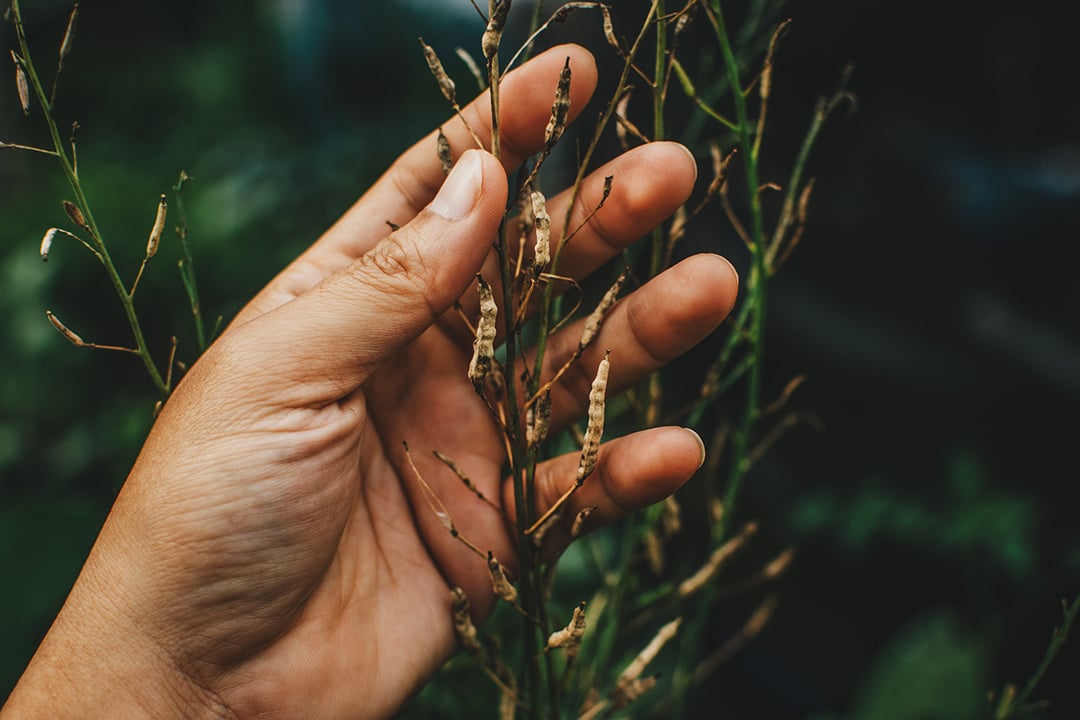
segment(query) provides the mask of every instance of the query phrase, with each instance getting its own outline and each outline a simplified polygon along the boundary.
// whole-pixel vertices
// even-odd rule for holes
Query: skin
[[[478,501],[429,452],[436,448],[458,461],[485,495],[514,513],[512,488],[501,474],[503,452],[498,430],[465,376],[472,340],[451,305],[459,299],[471,317],[476,314],[475,272],[498,278],[492,244],[506,200],[508,172],[541,146],[557,75],[568,55],[573,69],[571,115],[582,111],[596,83],[592,57],[579,46],[562,46],[537,56],[503,84],[502,159],[469,148],[469,136],[456,119],[444,126],[459,161],[445,185],[432,134],[415,145],[324,235],[259,293],[189,372],[157,420],[64,607],[4,708],[2,717],[164,717],[359,718],[387,716],[419,688],[455,649],[448,588],[455,584],[466,591],[480,620],[494,605],[485,564],[448,535],[428,507],[400,446],[408,440],[420,471],[466,536],[513,569],[515,544],[498,512]],[[618,302],[583,360],[554,389],[553,432],[583,414],[592,375],[605,349],[612,349],[609,393],[615,393],[690,348],[716,328],[735,303],[738,278],[729,263],[713,254],[686,259]],[[605,174],[616,176],[607,204],[567,248],[559,273],[582,278],[671,214],[691,194],[697,167],[686,149],[669,142],[633,148],[587,179],[575,217],[595,207]],[[668,426],[605,442],[597,469],[574,498],[571,510],[595,504],[594,527],[667,496],[690,477],[703,461],[705,447],[692,431]],[[538,470],[538,506],[549,507],[574,478],[577,457],[546,461]],[[544,361],[549,375],[574,351],[581,326],[554,335]],[[486,95],[465,110],[480,137],[488,135]],[[556,234],[570,198],[565,192],[548,200]],[[402,227],[388,234],[388,218]]]

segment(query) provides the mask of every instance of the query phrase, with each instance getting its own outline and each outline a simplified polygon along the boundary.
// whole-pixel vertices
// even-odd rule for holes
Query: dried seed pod
[[[486,28],[481,40],[482,51],[485,58],[490,60],[498,51],[511,3],[511,0],[496,0],[492,8]]]
[[[487,563],[493,591],[496,596],[508,603],[513,603],[517,600],[518,593],[516,589],[510,582],[506,575],[505,568],[500,564],[491,551],[487,552]]]
[[[575,539],[581,535],[584,529],[584,525],[588,518],[598,507],[596,504],[582,509],[577,513],[571,527],[570,533],[571,539]]]
[[[459,587],[454,586],[451,590],[452,609],[455,632],[457,638],[462,645],[470,654],[482,652],[482,648],[478,639],[477,630],[471,619],[469,600],[464,591]]]
[[[522,237],[522,244],[524,244],[524,238],[534,226],[535,220],[533,213],[531,190],[531,184],[522,188],[519,194],[516,202],[518,209],[517,221]]]
[[[78,19],[79,5],[76,3],[73,7],[69,17],[65,33],[59,51],[59,62],[61,67],[71,50]]]
[[[570,94],[571,72],[569,62],[569,57],[567,57],[563,68],[560,73],[550,118],[545,131],[545,147],[550,148],[556,143],[562,135],[566,127],[570,102]]]
[[[774,579],[784,573],[790,565],[794,558],[795,554],[794,548],[787,548],[767,564],[762,571],[762,576],[766,579]]]
[[[639,678],[644,669],[653,661],[665,644],[675,637],[682,622],[682,618],[677,618],[662,627],[643,650],[637,655],[620,675],[616,683],[616,694],[620,687],[628,685],[633,681]]]
[[[697,592],[709,582],[729,559],[744,546],[757,531],[757,524],[753,522],[746,524],[739,532],[716,550],[699,570],[680,584],[677,589],[677,597],[681,599]]]
[[[47,261],[52,246],[56,236],[59,232],[59,228],[49,228],[44,235],[41,241],[40,248],[40,254],[43,261]]]
[[[437,142],[437,155],[443,170],[444,174],[449,175],[453,165],[451,146],[441,127],[438,129]]]
[[[462,61],[476,80],[480,90],[483,91],[486,86],[486,81],[482,72],[474,59],[464,48],[456,47],[455,53]]]
[[[67,327],[50,311],[46,311],[47,318],[54,328],[66,338],[70,342],[76,346],[82,347],[86,344],[81,337]]]
[[[534,274],[538,276],[551,260],[550,240],[551,232],[551,219],[546,208],[546,201],[544,195],[539,191],[534,190],[531,194],[531,205],[536,232],[536,239],[533,264]]]
[[[584,328],[579,343],[579,352],[588,347],[595,338],[607,313],[615,302],[627,276],[625,269],[601,299],[597,306],[586,319]]]
[[[610,351],[607,351],[603,359],[600,363],[589,394],[588,421],[577,474],[577,485],[581,485],[586,477],[595,469],[603,430],[606,400],[606,390],[610,365],[609,360]]]
[[[490,371],[494,355],[494,341],[497,330],[496,326],[497,308],[490,285],[478,273],[477,277],[480,302],[480,315],[477,325],[476,336],[473,345],[473,354],[468,371],[468,377],[472,382],[478,394],[483,394],[484,379]]]
[[[82,228],[87,228],[87,223],[85,218],[79,207],[69,201],[65,200],[63,202],[63,208],[71,220],[78,226]]]
[[[668,247],[672,249],[685,234],[688,218],[686,206],[682,205],[676,210],[669,229],[668,236]]]
[[[623,51],[615,34],[609,6],[605,5],[600,5],[603,18],[603,33],[608,44],[619,52]]]
[[[681,507],[673,495],[666,498],[662,504],[661,521],[661,528],[665,538],[671,538],[681,530]]]
[[[627,125],[629,124],[628,115],[628,108],[632,92],[632,88],[628,88],[617,103],[615,112],[616,118],[616,134],[618,139],[623,150],[629,149],[628,130]]]
[[[546,438],[549,431],[552,405],[551,400],[551,392],[549,388],[527,411],[526,426],[526,439],[530,448],[537,448]]]
[[[29,117],[30,102],[29,89],[27,77],[23,67],[14,51],[11,51],[12,59],[16,67],[16,84],[21,107],[25,115]]]
[[[454,81],[449,77],[435,51],[432,47],[426,44],[421,37],[419,41],[422,47],[425,58],[432,74],[437,81],[441,92],[446,100],[453,105],[457,105],[456,96],[456,90]]]
[[[157,251],[162,233],[164,229],[165,225],[167,207],[166,196],[162,193],[157,209],[155,220],[148,239],[145,255],[147,259],[154,257]]]
[[[644,538],[645,556],[650,569],[654,575],[659,576],[663,571],[665,563],[665,559],[663,549],[663,543],[658,532],[654,528],[650,528],[646,533]]]
[[[676,37],[680,36],[687,28],[692,18],[691,13],[687,12],[680,15],[678,19],[676,20],[674,33]]]
[[[645,678],[637,678],[623,685],[619,686],[613,691],[612,700],[612,708],[616,710],[622,709],[639,698],[646,692],[656,686],[658,680],[657,676],[650,676]]]
[[[574,609],[571,621],[564,629],[553,632],[548,639],[545,650],[562,647],[568,658],[576,656],[579,652],[582,638],[586,629],[585,602],[581,602],[579,606]]]

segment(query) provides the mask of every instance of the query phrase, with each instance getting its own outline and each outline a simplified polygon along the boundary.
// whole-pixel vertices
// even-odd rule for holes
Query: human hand
[[[9,702],[11,714],[90,717],[180,716],[354,718],[389,715],[434,672],[455,648],[447,584],[464,588],[478,617],[489,613],[494,601],[485,564],[452,539],[427,506],[400,447],[405,439],[415,448],[418,467],[466,536],[513,568],[515,544],[500,513],[475,499],[428,451],[438,449],[458,461],[485,495],[513,512],[513,493],[500,473],[505,458],[500,431],[465,376],[473,340],[451,307],[459,298],[470,317],[476,315],[475,272],[497,278],[492,242],[505,206],[508,172],[541,147],[555,81],[567,55],[573,69],[571,114],[583,109],[597,79],[591,56],[582,48],[564,45],[539,56],[508,77],[502,88],[502,163],[480,150],[463,154],[444,183],[432,135],[411,148],[325,235],[259,293],[185,377],[159,417],[67,602]],[[553,389],[553,431],[583,413],[593,372],[605,348],[613,349],[609,393],[626,387],[701,340],[721,322],[735,301],[735,270],[718,256],[699,255],[682,262],[618,302],[586,355]],[[611,196],[563,254],[559,273],[582,278],[671,214],[690,194],[697,171],[688,153],[674,143],[653,143],[620,156],[585,180],[573,226],[597,205],[605,176],[616,176]],[[681,428],[656,428],[605,443],[596,469],[573,500],[577,507],[598,505],[592,518],[603,523],[669,495],[699,467],[704,451],[698,436]],[[554,458],[537,468],[538,505],[546,508],[572,480],[578,459]],[[571,328],[552,336],[544,359],[549,375],[574,353],[580,333]],[[489,133],[488,102],[483,96],[464,111],[481,138]],[[455,151],[470,146],[468,134],[456,119],[444,127]],[[561,218],[570,200],[566,193],[548,201],[552,218]],[[388,235],[387,219],[402,226]]]

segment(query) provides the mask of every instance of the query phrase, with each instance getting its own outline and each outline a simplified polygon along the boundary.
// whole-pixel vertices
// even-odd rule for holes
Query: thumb
[[[254,336],[247,336],[260,347],[248,369],[255,370],[259,359],[267,359],[275,380],[318,387],[312,401],[338,399],[353,391],[396,351],[419,336],[464,293],[490,250],[505,207],[508,183],[500,162],[487,152],[472,149],[461,156],[432,202],[408,224],[396,230],[349,266],[293,300],[245,326]]]

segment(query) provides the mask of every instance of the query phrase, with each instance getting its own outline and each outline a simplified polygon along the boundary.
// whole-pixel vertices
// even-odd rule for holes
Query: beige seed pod
[[[66,338],[70,342],[76,346],[82,347],[86,344],[81,337],[67,327],[50,311],[46,311],[47,318],[54,328]]]
[[[43,261],[47,261],[52,246],[56,236],[59,232],[59,228],[49,228],[44,235],[41,241],[40,248],[40,254]]]
[[[492,552],[488,550],[487,557],[487,564],[494,594],[501,599],[511,604],[516,601],[518,594],[517,590],[510,582],[506,575],[505,569],[494,556]]]
[[[78,19],[79,5],[76,3],[73,7],[69,17],[65,33],[59,51],[59,61],[61,66],[71,50]]]
[[[625,686],[639,678],[644,670],[655,658],[666,644],[675,637],[682,622],[682,618],[677,618],[662,627],[643,650],[636,656],[620,675],[616,683],[616,694],[619,688]]]
[[[482,92],[486,86],[486,81],[483,74],[473,57],[463,47],[455,47],[455,53],[466,66],[477,82],[479,88]]]
[[[495,0],[494,5],[491,10],[489,19],[481,40],[482,51],[485,58],[490,60],[498,51],[511,3],[510,0]]]
[[[451,590],[452,609],[455,633],[462,646],[470,653],[477,653],[482,651],[477,630],[471,619],[469,600],[464,591],[459,587],[454,586]]]
[[[595,469],[603,430],[606,400],[606,391],[610,364],[609,359],[610,351],[607,351],[603,359],[600,363],[589,394],[588,421],[577,474],[577,485],[581,485],[586,477]]]
[[[703,566],[689,578],[680,583],[676,593],[678,598],[685,598],[697,592],[702,588],[716,575],[726,562],[742,548],[757,531],[757,524],[752,522],[746,524],[738,533],[717,549],[713,553]]]
[[[618,51],[622,51],[619,41],[615,35],[609,5],[600,5],[603,18],[603,32],[606,40],[609,45]]]
[[[167,207],[166,196],[162,193],[157,209],[155,220],[148,239],[145,255],[147,259],[152,258],[156,254],[165,225]]]
[[[71,220],[79,227],[86,228],[87,224],[85,217],[79,207],[69,201],[65,200],[63,202],[63,208]]]
[[[437,142],[437,155],[443,170],[444,174],[449,175],[453,165],[451,146],[441,127],[438,129]]]
[[[549,388],[527,411],[526,424],[526,439],[530,448],[537,448],[546,438],[549,431],[552,405],[551,400],[551,392]]]
[[[550,240],[551,232],[551,219],[546,207],[546,200],[542,192],[534,190],[531,194],[531,204],[536,232],[536,239],[533,264],[534,274],[538,276],[551,260]]]
[[[30,102],[29,89],[27,77],[23,67],[14,51],[11,51],[12,59],[16,67],[16,84],[21,107],[25,115],[29,116]]]
[[[576,656],[579,652],[582,638],[586,629],[585,602],[581,602],[574,610],[572,618],[568,625],[561,630],[555,631],[549,636],[545,650],[562,647],[568,658]]]
[[[612,708],[618,710],[625,707],[638,699],[648,691],[655,687],[658,680],[658,676],[650,676],[645,678],[636,678],[617,688],[613,691],[612,700]]]
[[[550,118],[545,131],[545,147],[549,148],[558,142],[566,127],[570,102],[570,94],[571,72],[569,62],[569,57],[567,57],[558,81]]]
[[[598,509],[598,505],[593,505],[582,509],[577,513],[571,527],[570,533],[571,539],[575,539],[581,535],[584,529],[585,522],[594,511]]]
[[[419,41],[422,47],[424,55],[432,75],[434,76],[445,99],[453,105],[457,105],[456,96],[456,89],[454,81],[449,77],[435,51],[432,47],[426,44],[421,37]]]
[[[477,324],[476,335],[473,345],[473,354],[468,371],[468,377],[472,382],[478,394],[483,394],[483,388],[484,380],[490,371],[494,355],[494,342],[497,331],[496,324],[497,308],[490,285],[478,273],[477,277],[480,302],[480,316]]]
[[[762,572],[762,576],[766,579],[772,580],[778,577],[784,573],[793,561],[795,554],[794,548],[789,548],[783,551],[766,565]]]
[[[607,291],[593,311],[586,319],[584,328],[579,343],[579,352],[588,347],[595,338],[607,313],[615,302],[627,277],[625,269],[618,277],[615,282]]]

